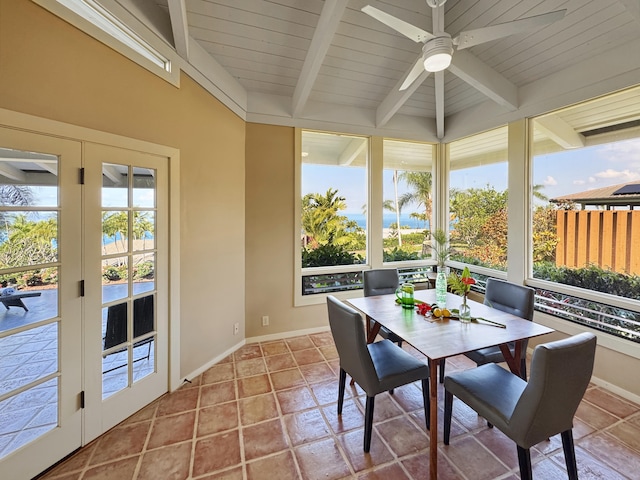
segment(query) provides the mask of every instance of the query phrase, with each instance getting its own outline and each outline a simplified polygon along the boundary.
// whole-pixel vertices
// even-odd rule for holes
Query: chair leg
[[[452,413],[453,394],[449,391],[445,391],[445,396],[444,419],[443,440],[445,445],[449,445],[451,425]]]
[[[373,415],[374,409],[375,397],[371,397],[367,396],[366,400],[365,413],[365,420],[364,443],[364,452],[369,452],[371,443],[372,431]]]
[[[577,466],[572,432],[571,428],[561,433],[563,448],[568,475],[569,480],[577,480],[578,478]]]
[[[346,380],[346,371],[340,367],[339,382],[339,388],[338,397],[337,410],[338,416],[342,414],[344,396]]]
[[[427,430],[430,430],[430,400],[429,383],[429,379],[422,379],[422,385],[423,399]]]
[[[439,378],[439,383],[444,384],[445,372],[446,359],[442,359],[440,363]]]
[[[532,470],[531,463],[530,450],[517,446],[519,464],[520,470],[520,474],[521,480],[532,480]]]
[[[520,374],[521,378],[526,381],[527,381],[527,375],[526,356],[526,352],[523,352],[523,358],[521,359]]]

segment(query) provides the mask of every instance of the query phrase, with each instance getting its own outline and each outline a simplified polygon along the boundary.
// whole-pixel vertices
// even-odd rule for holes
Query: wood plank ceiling
[[[638,0],[448,0],[444,6],[444,30],[453,36],[460,32],[561,9],[568,10],[564,19],[534,30],[454,52],[452,66],[441,75],[425,74],[403,95],[398,89],[423,47],[363,13],[361,8],[369,4],[432,33],[434,10],[420,0],[149,0],[173,28],[173,39],[169,39],[181,56],[187,57],[190,38],[194,40],[247,91],[249,113],[255,112],[257,119],[270,115],[281,118],[283,124],[313,125],[313,119],[336,117],[336,121],[367,124],[379,128],[389,124],[399,132],[411,122],[416,122],[433,133],[433,139],[445,137],[448,118],[462,115],[488,102],[497,103],[500,111],[518,110],[522,88],[608,52],[614,55],[621,46],[640,41],[640,6]],[[438,107],[435,84],[442,81],[443,93]],[[116,0],[124,5],[134,0]]]

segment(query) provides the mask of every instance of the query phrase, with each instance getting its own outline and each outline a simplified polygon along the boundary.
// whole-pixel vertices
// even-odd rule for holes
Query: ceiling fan
[[[434,17],[434,34],[433,34],[367,4],[361,10],[366,14],[381,22],[417,43],[423,43],[422,53],[418,58],[399,90],[406,90],[424,71],[431,72],[439,72],[449,67],[455,47],[460,50],[529,30],[558,21],[564,17],[566,10],[560,10],[485,27],[461,32],[455,38],[443,31],[438,31],[435,27],[436,23]],[[447,0],[426,0],[427,5],[434,9],[441,9]]]

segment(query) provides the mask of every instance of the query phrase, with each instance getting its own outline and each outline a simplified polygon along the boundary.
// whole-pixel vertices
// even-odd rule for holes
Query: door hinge
[[[85,391],[81,391],[80,394],[80,408],[83,409],[85,408]]]
[[[79,183],[82,185],[84,185],[85,168],[84,167],[79,169]]]
[[[80,289],[80,296],[83,297],[85,296],[85,281],[81,279],[79,287]]]

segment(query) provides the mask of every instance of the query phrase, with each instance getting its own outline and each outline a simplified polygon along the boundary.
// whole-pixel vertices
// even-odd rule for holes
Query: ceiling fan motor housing
[[[426,69],[429,71],[438,71],[444,69],[442,68],[434,69],[433,70],[428,67],[429,60],[437,56],[448,56],[449,63],[453,53],[453,44],[450,34],[442,33],[425,43],[422,50],[423,54],[422,58]],[[447,64],[444,68],[445,68],[449,65]]]

